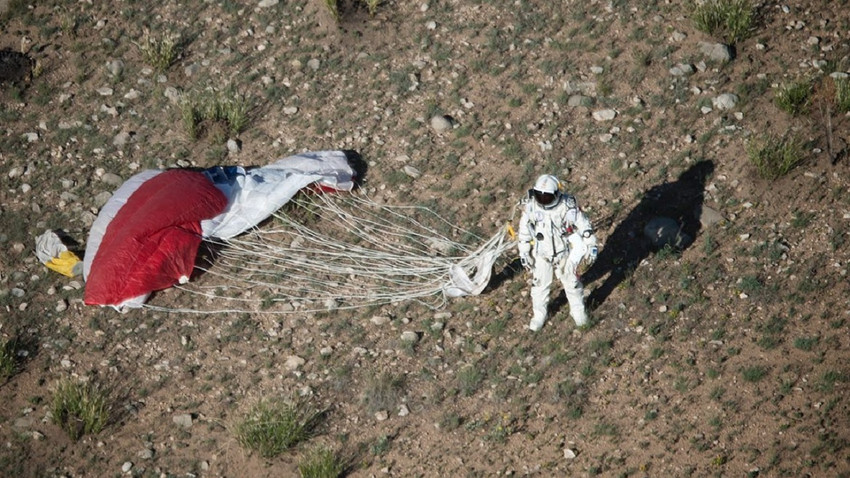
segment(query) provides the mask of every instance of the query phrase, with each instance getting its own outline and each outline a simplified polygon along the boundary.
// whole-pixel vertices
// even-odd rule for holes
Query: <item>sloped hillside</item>
[[[850,95],[843,87],[850,69],[850,15],[846,1],[720,2],[752,7],[752,24],[741,31],[712,22],[698,2],[437,0],[380,2],[371,15],[365,2],[339,1],[338,18],[319,0],[43,2],[7,0],[0,5],[0,102],[0,476],[309,476],[301,465],[323,446],[350,476],[850,476],[850,310],[848,280],[850,213]],[[530,316],[529,279],[512,253],[498,260],[490,286],[478,297],[455,299],[436,311],[415,302],[317,313],[200,315],[144,309],[123,313],[82,305],[83,281],[48,271],[34,255],[34,239],[47,229],[63,230],[73,250],[82,250],[95,215],[122,181],[147,168],[262,165],[302,151],[355,150],[369,166],[362,187],[378,204],[427,206],[457,226],[487,238],[520,215],[516,206],[538,174],[556,173],[595,223],[603,247],[599,260],[584,276],[594,324],[583,330],[572,325],[562,293],[554,302],[554,315],[538,334],[525,329]],[[316,413],[303,439],[280,452],[262,453],[247,447],[242,428],[262,404],[295,400]],[[57,416],[64,386],[83,383],[103,401],[104,424],[90,431],[80,419]],[[643,230],[657,216],[676,219],[684,236],[678,247],[653,247]],[[171,288],[152,297],[154,306],[200,308],[201,299]],[[786,162],[759,172],[753,159],[774,150]],[[232,116],[213,114],[202,105],[219,102]]]

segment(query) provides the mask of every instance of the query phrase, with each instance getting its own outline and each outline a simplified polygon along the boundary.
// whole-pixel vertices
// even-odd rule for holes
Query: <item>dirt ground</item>
[[[830,73],[850,73],[850,9],[845,1],[757,2],[753,28],[733,46],[730,61],[711,58],[704,45],[727,41],[697,30],[691,1],[384,1],[372,16],[363,5],[343,1],[337,21],[321,1],[22,1],[0,2],[0,49],[27,53],[33,69],[18,79],[4,62],[0,87],[0,340],[14,341],[18,368],[0,387],[0,476],[298,476],[298,462],[313,447],[324,444],[348,462],[346,476],[850,476],[850,291],[848,285],[850,214],[850,116],[824,110],[819,86],[805,111],[792,115],[777,106],[781,88],[804,79],[821,86]],[[594,325],[584,330],[573,326],[563,294],[554,299],[553,316],[538,334],[525,329],[531,314],[527,280],[512,251],[497,262],[490,286],[480,296],[455,299],[437,311],[413,302],[344,311],[297,314],[191,314],[142,309],[124,313],[83,305],[83,278],[71,279],[47,270],[34,256],[34,239],[47,229],[61,229],[83,250],[93,220],[118,178],[125,180],[145,168],[262,165],[300,151],[355,150],[369,166],[362,188],[384,204],[427,204],[452,223],[488,237],[519,216],[516,205],[539,173],[557,174],[594,222],[603,248],[598,262],[583,276]],[[297,396],[324,412],[323,421],[306,442],[271,459],[240,446],[235,429],[251,407],[262,400]],[[68,377],[99,384],[110,391],[110,419],[103,431],[73,441],[48,415],[57,382]],[[179,97],[235,91],[250,103],[249,122],[236,135],[214,125],[194,140],[184,128]],[[803,163],[775,180],[758,176],[746,145],[791,135],[803,143]],[[673,217],[690,237],[679,250],[652,248],[642,232],[647,222],[657,216]],[[178,36],[181,55],[161,72],[143,57],[141,45],[171,34]],[[189,308],[206,305],[196,297],[171,288],[152,297],[154,306]],[[452,128],[441,132],[431,125],[435,115],[450,118]],[[401,339],[405,330],[418,333],[415,345]],[[733,105],[720,104],[723,94],[734,94]]]

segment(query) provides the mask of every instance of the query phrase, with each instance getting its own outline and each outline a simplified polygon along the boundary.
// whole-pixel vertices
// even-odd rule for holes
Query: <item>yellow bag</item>
[[[81,273],[82,263],[78,256],[70,251],[66,250],[61,252],[58,257],[55,257],[46,262],[45,261],[45,266],[52,270],[69,277],[73,277]]]

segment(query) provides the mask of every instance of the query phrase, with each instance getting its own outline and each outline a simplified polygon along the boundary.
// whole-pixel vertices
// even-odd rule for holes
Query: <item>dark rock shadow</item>
[[[644,228],[652,219],[661,217],[669,218],[678,222],[679,230],[675,233],[676,242],[668,245],[680,251],[690,247],[696,239],[701,227],[700,213],[704,198],[705,183],[714,170],[714,162],[705,160],[698,162],[681,174],[676,181],[664,183],[647,190],[639,203],[615,228],[611,236],[599,238],[603,244],[596,262],[582,277],[585,287],[600,281],[593,289],[587,301],[589,310],[593,310],[602,304],[617,286],[629,278],[640,262],[661,247],[645,236]],[[562,293],[558,298],[558,302],[563,305],[566,301]]]

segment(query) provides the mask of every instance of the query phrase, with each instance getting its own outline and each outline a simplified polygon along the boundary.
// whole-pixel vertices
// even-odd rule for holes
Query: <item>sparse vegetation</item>
[[[768,135],[758,139],[752,139],[746,143],[747,156],[750,162],[756,169],[757,174],[764,179],[775,180],[787,174],[801,163],[804,159],[802,142],[793,135],[789,135],[782,137]]]
[[[187,135],[192,139],[197,139],[205,132],[217,126],[221,128],[224,133],[233,137],[239,134],[248,125],[248,118],[249,104],[245,96],[228,89],[223,92],[215,92],[206,90],[201,93],[191,94],[183,97],[180,107],[181,119]]]
[[[178,35],[170,34],[164,34],[160,36],[153,35],[147,31],[142,41],[138,46],[145,62],[158,72],[165,72],[179,57],[181,53],[180,39]]]
[[[380,2],[376,0],[148,2],[33,2],[0,0],[0,22],[9,48],[38,62],[24,82],[0,80],[0,248],[0,357],[0,476],[206,476],[255,472],[269,476],[580,476],[846,476],[848,399],[846,284],[850,243],[850,180],[847,176],[850,84],[847,79],[846,2],[725,2],[706,0],[571,2]],[[426,206],[445,217],[436,230],[473,248],[519,217],[516,205],[539,174],[556,173],[590,216],[601,244],[599,260],[583,276],[593,322],[577,329],[556,279],[547,323],[540,334],[528,332],[530,279],[509,247],[493,266],[489,285],[480,296],[452,298],[436,310],[412,300],[358,309],[355,296],[319,304],[281,290],[281,273],[238,291],[217,269],[227,259],[252,268],[253,258],[235,259],[239,246],[202,245],[203,263],[186,286],[154,293],[148,309],[125,312],[83,305],[86,283],[48,271],[33,255],[33,239],[46,229],[62,228],[82,253],[92,219],[121,182],[146,169],[223,165],[262,166],[293,153],[344,148],[363,156],[354,195],[364,195],[429,224],[417,206]],[[76,443],[51,422],[56,378],[110,380],[105,428],[86,434],[82,418],[73,418]],[[654,215],[674,218],[692,241],[676,248],[649,248],[642,228]],[[280,211],[325,237],[318,196],[311,189]],[[194,315],[155,308],[212,309],[223,304],[186,288],[221,296],[231,292],[257,306],[252,312]],[[304,408],[301,420],[262,419],[256,400],[277,411],[290,392]],[[343,223],[341,256],[355,257],[371,242]],[[738,43],[729,62],[711,56],[703,43]],[[434,259],[463,260],[471,250],[434,246]],[[305,290],[331,282],[306,268],[297,273]],[[405,249],[416,237],[388,234],[373,239]],[[252,415],[256,449],[237,436]],[[714,100],[728,92],[739,96],[735,107],[726,111]],[[704,159],[715,165],[709,177],[689,176]],[[311,236],[286,244],[309,257]],[[439,133],[430,118],[450,116],[453,128]],[[307,421],[309,432],[270,452]],[[693,74],[675,77],[672,66],[692,64]],[[279,218],[259,225],[264,233],[285,226]],[[594,112],[614,109],[614,119],[597,122]],[[418,271],[394,270],[400,286]],[[339,203],[344,192],[320,196]],[[328,410],[311,421],[313,406]]]
[[[781,85],[777,90],[775,96],[775,104],[782,110],[795,116],[806,113],[809,105],[813,89],[811,81],[803,80]]]
[[[281,400],[265,400],[256,404],[236,426],[235,432],[240,445],[255,451],[265,458],[275,457],[308,438],[313,431],[321,415],[305,402],[298,402],[292,403]]]
[[[834,79],[835,87],[835,111],[839,114],[850,112],[850,79],[847,78]]]
[[[399,377],[389,373],[380,373],[368,379],[361,393],[361,402],[369,413],[374,413],[380,411],[393,411],[398,404],[403,394],[405,381],[403,377]]]
[[[8,340],[0,341],[0,385],[4,382],[16,372],[17,368],[17,358],[15,354],[15,345],[14,341]]]
[[[343,475],[345,468],[344,463],[338,457],[334,451],[324,446],[317,446],[309,451],[299,462],[298,468],[301,478],[336,478]]]
[[[71,379],[63,379],[58,382],[54,391],[51,409],[52,421],[63,429],[71,439],[76,440],[87,434],[97,434],[105,427],[108,421],[111,408],[109,402],[108,393],[93,383],[84,383]]]
[[[750,35],[755,15],[751,2],[747,0],[707,0],[693,4],[693,20],[697,29],[723,40],[733,45],[746,38]]]

